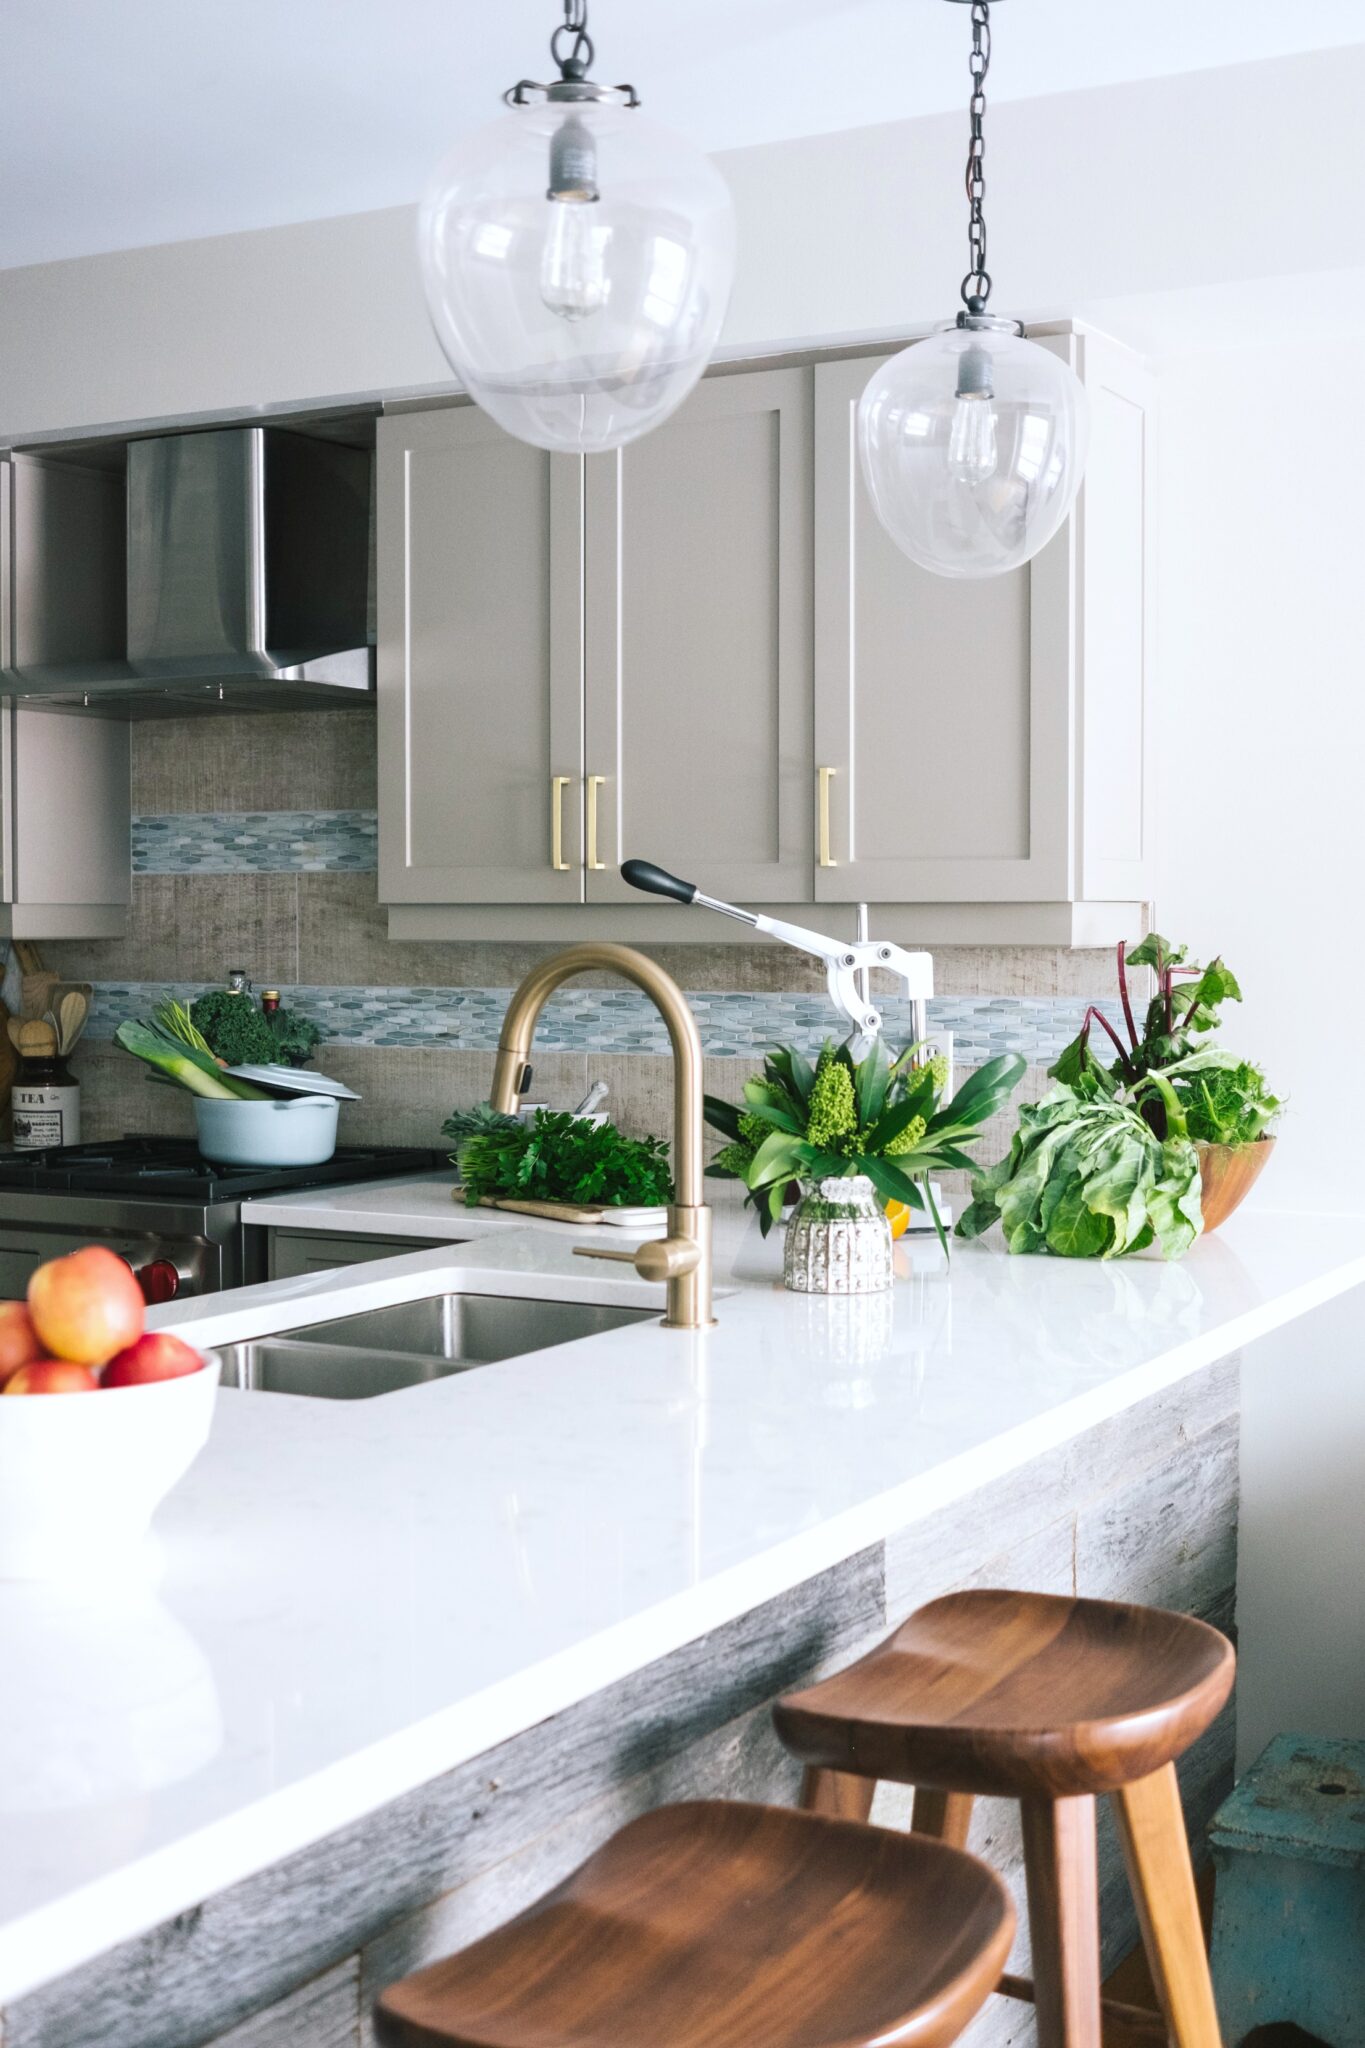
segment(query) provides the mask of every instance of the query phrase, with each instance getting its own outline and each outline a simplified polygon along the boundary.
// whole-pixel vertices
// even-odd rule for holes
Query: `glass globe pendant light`
[[[633,86],[601,87],[587,76],[593,57],[585,0],[563,0],[563,19],[550,42],[559,77],[546,85],[524,79],[504,95],[509,112],[456,146],[433,174],[419,217],[419,253],[428,306],[442,349],[473,398],[509,432],[544,449],[589,452],[619,447],[658,426],[692,390],[713,352],[727,305],[735,264],[734,206],[723,179],[702,152],[646,119]]]
[[[962,282],[963,311],[928,338],[904,350],[875,372],[859,402],[858,439],[863,476],[876,512],[894,541],[915,562],[939,575],[973,579],[1010,571],[1033,557],[1057,531],[1074,504],[1083,474],[1088,434],[1088,400],[1070,366],[1023,336],[1022,324],[988,314],[992,281],[986,266],[984,151],[985,82],[990,60],[990,0],[972,0],[970,139],[966,176],[971,268]]]

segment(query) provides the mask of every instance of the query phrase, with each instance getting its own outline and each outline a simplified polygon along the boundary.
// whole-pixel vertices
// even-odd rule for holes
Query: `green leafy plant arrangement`
[[[466,1133],[451,1133],[452,1117],[444,1130],[463,1139],[453,1161],[459,1166],[467,1204],[474,1207],[483,1197],[539,1200],[585,1206],[659,1206],[673,1199],[667,1143],[653,1138],[640,1140],[624,1137],[614,1125],[541,1110],[529,1126],[514,1119],[492,1121],[498,1113],[489,1111],[482,1128]]]
[[[1094,1086],[1076,1089],[1062,1082],[1038,1105],[1020,1107],[1019,1125],[1006,1158],[972,1181],[973,1201],[957,1223],[957,1234],[971,1240],[999,1222],[1011,1253],[1048,1251],[1064,1256],[1109,1258],[1157,1243],[1168,1260],[1187,1250],[1201,1229],[1199,1157],[1183,1129],[1161,1140],[1139,1110]]]
[[[709,1176],[742,1180],[765,1236],[780,1217],[788,1186],[795,1180],[807,1186],[827,1178],[866,1175],[883,1196],[929,1213],[946,1249],[946,1237],[927,1183],[930,1173],[974,1168],[975,1162],[961,1148],[980,1135],[980,1127],[1002,1108],[1026,1067],[1016,1054],[997,1057],[973,1073],[947,1105],[942,1104],[948,1062],[915,1044],[893,1059],[881,1040],[857,1063],[847,1047],[826,1042],[814,1066],[792,1047],[779,1046],[766,1056],[762,1075],[745,1083],[743,1108],[709,1095],[705,1100],[706,1121],[729,1141],[706,1169]]]
[[[1251,1063],[1219,1050],[1215,1059],[1207,1059],[1209,1035],[1220,1027],[1222,1003],[1241,1000],[1240,983],[1219,957],[1205,967],[1189,961],[1188,949],[1153,933],[1129,952],[1121,941],[1117,950],[1118,986],[1129,1042],[1127,1046],[1100,1010],[1088,1008],[1080,1033],[1049,1071],[1054,1078],[1091,1095],[1100,1090],[1115,1098],[1127,1093],[1158,1136],[1187,1135],[1195,1142],[1239,1144],[1259,1141],[1282,1110],[1282,1101],[1269,1091],[1264,1074]],[[1139,1032],[1129,991],[1127,969],[1147,965],[1155,971],[1156,987]],[[1096,1055],[1090,1041],[1095,1023],[1107,1034],[1117,1056],[1107,1067]],[[1174,1094],[1155,1083],[1158,1075],[1173,1085]]]

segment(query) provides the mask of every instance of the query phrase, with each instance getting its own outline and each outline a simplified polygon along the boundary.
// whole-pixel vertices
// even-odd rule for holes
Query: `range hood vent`
[[[365,449],[280,428],[244,427],[152,437],[127,444],[126,473],[45,456],[14,456],[9,489],[14,595],[2,685],[21,699],[121,716],[163,717],[226,709],[284,709],[329,702],[361,703],[374,689],[374,657],[368,634],[371,457]],[[124,541],[125,587],[112,587],[111,529]]]

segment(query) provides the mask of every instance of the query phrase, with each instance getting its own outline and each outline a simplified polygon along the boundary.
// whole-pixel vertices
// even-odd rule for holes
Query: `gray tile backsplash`
[[[133,726],[135,868],[130,932],[118,941],[48,942],[43,954],[62,974],[97,984],[91,1031],[76,1060],[85,1084],[85,1126],[93,1137],[190,1125],[188,1107],[146,1079],[109,1041],[119,1017],[148,1007],[163,992],[219,985],[230,968],[243,966],[258,986],[277,985],[327,1030],[326,1067],[366,1097],[346,1112],[350,1139],[433,1143],[450,1108],[485,1096],[506,993],[532,964],[556,948],[546,943],[392,941],[377,893],[374,714],[366,710],[243,716]],[[1052,947],[937,947],[932,1027],[952,1031],[963,1068],[1002,1050],[1021,1050],[1031,1066],[1024,1093],[1040,1091],[1044,1067],[1077,1029],[1087,1001],[1096,997],[1113,1016],[1111,956]],[[689,993],[702,1031],[711,1089],[733,1097],[766,1044],[782,1037],[812,1047],[839,1030],[816,962],[768,943],[728,945],[713,942],[649,947]],[[548,1007],[537,1041],[535,1095],[569,1104],[600,1074],[625,1129],[665,1131],[669,1118],[667,1041],[645,999],[605,977],[574,984]],[[909,1036],[905,1003],[880,996],[893,1036]],[[885,935],[913,947],[914,931]]]

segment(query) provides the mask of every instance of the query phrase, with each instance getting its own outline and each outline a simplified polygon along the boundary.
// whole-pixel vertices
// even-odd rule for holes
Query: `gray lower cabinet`
[[[268,1233],[268,1271],[270,1279],[293,1277],[435,1248],[439,1244],[459,1240],[369,1237],[346,1234],[272,1229]]]
[[[858,400],[876,362],[868,359],[823,363],[815,370],[816,636],[814,703],[819,835],[814,895],[819,902],[1073,905],[1150,896],[1150,737],[1146,715],[1149,644],[1147,559],[1150,393],[1141,365],[1102,336],[1070,331],[1034,337],[1073,365],[1089,393],[1092,425],[1086,481],[1074,515],[1033,561],[1011,574],[966,582],[938,577],[916,566],[896,548],[876,518],[859,472],[854,438]]]

